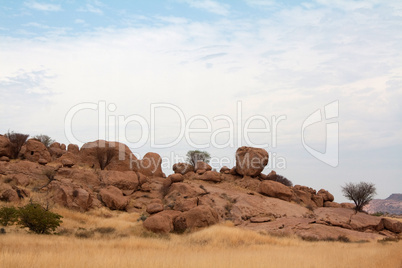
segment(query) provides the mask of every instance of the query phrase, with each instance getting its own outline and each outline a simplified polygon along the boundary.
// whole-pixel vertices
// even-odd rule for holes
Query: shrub
[[[362,211],[363,207],[369,203],[373,198],[376,193],[376,189],[373,183],[361,182],[357,184],[349,183],[342,187],[342,191],[345,197],[354,202],[356,206],[355,209],[357,211]]]
[[[194,166],[194,168],[196,164],[198,161],[202,161],[208,163],[209,163],[210,158],[211,158],[209,153],[205,151],[193,150],[192,151],[188,151],[186,155],[187,159],[187,162]]]
[[[11,156],[12,159],[17,159],[22,146],[25,144],[29,136],[28,134],[16,133],[12,131],[5,134],[6,137],[10,140],[11,144],[12,151]]]
[[[281,175],[277,174],[276,177],[276,181],[283,184],[287,186],[293,186],[293,183],[289,180],[288,179]]]
[[[6,226],[10,224],[13,224],[17,221],[18,217],[18,210],[14,207],[2,207],[0,210],[0,224],[4,226]]]
[[[37,135],[33,137],[33,138],[38,140],[44,144],[48,149],[50,145],[56,141],[54,140],[50,137],[46,135],[40,134],[42,135]]]
[[[19,208],[18,215],[19,219],[17,223],[23,227],[27,227],[33,232],[40,234],[47,234],[54,230],[60,226],[62,216],[58,214],[49,211],[44,208],[40,205],[35,203],[31,203],[23,207]]]

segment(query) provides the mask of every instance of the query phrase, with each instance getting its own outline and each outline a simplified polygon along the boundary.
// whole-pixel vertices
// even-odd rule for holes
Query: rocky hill
[[[388,197],[389,198],[383,199],[375,199],[370,202],[367,206],[365,206],[364,210],[371,214],[381,212],[385,213],[398,215],[402,215],[402,194],[393,194]]]
[[[336,203],[332,194],[323,189],[317,191],[304,185],[286,186],[277,181],[278,177],[274,171],[266,175],[261,173],[270,158],[264,149],[247,147],[240,147],[236,153],[236,165],[232,168],[222,167],[220,172],[212,171],[211,166],[203,162],[197,162],[195,166],[185,163],[175,163],[172,168],[175,173],[166,177],[161,168],[162,158],[156,153],[148,153],[141,159],[137,159],[126,145],[117,142],[97,141],[88,143],[80,148],[74,144],[66,145],[54,143],[47,149],[39,140],[29,139],[21,149],[17,159],[10,159],[13,146],[7,138],[0,135],[0,201],[4,202],[19,203],[28,198],[51,206],[56,205],[83,212],[103,206],[113,210],[122,210],[128,213],[139,212],[145,228],[151,231],[161,233],[174,232],[178,233],[191,231],[229,220],[239,227],[277,235],[295,234],[308,239],[349,239],[353,241],[376,239],[398,236],[402,231],[402,222],[355,212],[351,203]]]

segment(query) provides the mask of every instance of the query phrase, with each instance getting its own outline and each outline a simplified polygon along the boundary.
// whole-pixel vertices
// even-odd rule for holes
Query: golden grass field
[[[30,234],[25,230],[14,227],[6,227],[7,234],[0,235],[0,267],[134,267],[268,267],[398,267],[402,267],[402,242],[383,242],[353,243],[331,242],[307,242],[294,237],[276,237],[237,228],[228,223],[215,226],[189,234],[160,236],[144,231],[141,223],[137,222],[138,214],[110,211],[104,208],[85,213],[74,212],[63,208],[52,209],[63,216],[63,223],[59,231],[61,235],[40,235]]]

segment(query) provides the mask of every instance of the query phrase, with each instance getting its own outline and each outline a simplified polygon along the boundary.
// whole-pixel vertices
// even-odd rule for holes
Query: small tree
[[[192,151],[188,151],[186,155],[187,159],[187,162],[194,166],[194,168],[196,164],[198,161],[202,161],[208,163],[209,163],[210,158],[211,158],[209,153],[205,151],[193,150]]]
[[[14,207],[2,207],[0,210],[0,224],[4,226],[6,226],[10,224],[13,224],[17,221],[18,217],[18,210]]]
[[[342,191],[345,197],[354,202],[356,206],[355,209],[357,211],[362,211],[364,206],[368,204],[373,198],[376,193],[376,189],[374,183],[361,182],[357,184],[350,183],[346,183],[346,186],[342,186]]]
[[[23,227],[28,227],[32,231],[38,234],[47,234],[59,227],[62,222],[62,216],[58,214],[51,212],[44,208],[40,205],[35,203],[31,203],[23,207],[19,208],[18,213],[19,219],[17,223]]]
[[[106,147],[97,147],[96,150],[96,157],[100,166],[101,170],[103,170],[109,165],[116,154],[116,152],[115,148],[108,146]]]
[[[12,131],[11,133],[10,131],[4,135],[10,140],[12,148],[11,158],[13,159],[17,159],[22,146],[25,144],[29,136],[28,134],[16,133]]]
[[[38,140],[44,144],[48,149],[50,145],[56,141],[54,140],[50,137],[46,135],[40,134],[42,135],[37,135],[33,137],[33,138]]]

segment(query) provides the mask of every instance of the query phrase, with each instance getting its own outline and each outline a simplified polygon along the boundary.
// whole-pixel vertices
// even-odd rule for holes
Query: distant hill
[[[402,194],[398,193],[394,194],[391,194],[388,198],[384,199],[375,199],[370,202],[367,206],[365,206],[364,210],[371,214],[371,213],[382,212],[392,214],[402,215]]]

